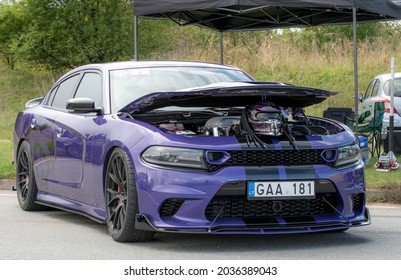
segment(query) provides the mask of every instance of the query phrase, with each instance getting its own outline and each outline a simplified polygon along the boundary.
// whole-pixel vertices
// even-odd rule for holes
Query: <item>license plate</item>
[[[288,198],[286,199],[301,198],[315,198],[315,186],[314,181],[272,181],[268,182],[248,182],[248,199],[281,199]]]

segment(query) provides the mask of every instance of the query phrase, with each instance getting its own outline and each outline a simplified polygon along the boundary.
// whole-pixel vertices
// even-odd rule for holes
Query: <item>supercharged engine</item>
[[[164,111],[153,114],[135,118],[151,123],[167,133],[189,136],[202,136],[221,137],[234,136],[238,137],[245,136],[249,144],[253,142],[256,146],[263,145],[265,138],[278,137],[285,137],[291,142],[295,141],[296,137],[300,137],[310,135],[325,135],[338,133],[344,129],[335,123],[321,118],[307,117],[304,113],[303,108],[291,107],[284,108],[276,105],[270,102],[261,102],[256,104],[251,104],[244,107],[209,109],[211,108],[187,111]]]

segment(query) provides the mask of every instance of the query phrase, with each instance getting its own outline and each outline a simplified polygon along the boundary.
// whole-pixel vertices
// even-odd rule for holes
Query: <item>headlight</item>
[[[334,166],[340,166],[352,163],[358,161],[360,158],[360,149],[358,145],[354,144],[355,145],[346,146],[339,148],[338,151],[337,159]]]
[[[151,146],[142,154],[142,158],[145,162],[157,165],[177,167],[184,168],[189,168],[202,169],[207,170],[208,168],[206,162],[205,163],[204,151],[195,149],[181,148],[161,146]]]

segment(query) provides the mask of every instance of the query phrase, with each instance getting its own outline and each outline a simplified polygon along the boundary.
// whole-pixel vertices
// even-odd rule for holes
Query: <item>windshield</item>
[[[111,94],[112,112],[116,112],[131,102],[141,97],[150,93],[172,91],[204,86],[215,83],[224,82],[255,81],[242,70],[205,67],[186,67],[165,67],[141,68],[114,70],[110,71],[110,88]]]
[[[394,96],[397,97],[401,97],[401,78],[395,78],[394,81]],[[390,93],[391,80],[388,80],[384,85],[384,93],[388,96],[390,96],[391,92]]]

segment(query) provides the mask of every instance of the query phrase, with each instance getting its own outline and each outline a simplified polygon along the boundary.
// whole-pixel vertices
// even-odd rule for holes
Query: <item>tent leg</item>
[[[220,64],[223,65],[224,63],[224,46],[223,42],[224,44],[223,40],[224,40],[223,36],[223,32],[220,32]]]
[[[358,119],[359,115],[358,110],[359,103],[358,92],[358,58],[357,37],[357,16],[356,9],[354,6],[353,11],[353,39],[354,59],[354,97],[355,117],[355,125],[356,123],[355,132],[358,136]]]
[[[138,16],[134,16],[134,60],[137,61],[138,61]]]
[[[393,152],[394,144],[394,86],[395,66],[395,57],[391,57],[391,67],[390,65],[391,71],[391,84],[390,93],[391,91],[390,98],[390,105],[391,103],[390,109],[389,128],[388,134],[389,146],[389,151]]]

